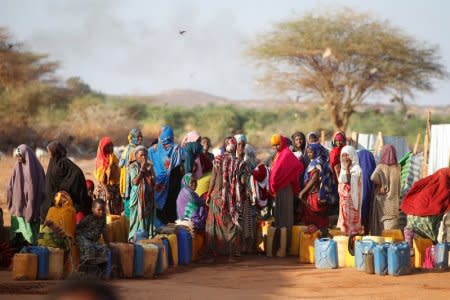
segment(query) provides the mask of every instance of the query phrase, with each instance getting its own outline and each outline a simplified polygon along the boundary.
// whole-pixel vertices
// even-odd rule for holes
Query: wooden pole
[[[429,110],[428,114],[426,127],[426,131],[424,141],[424,154],[422,166],[422,178],[427,176],[428,174],[428,169],[429,149],[430,138],[431,124],[431,113]]]
[[[321,131],[320,142],[323,146],[325,142],[325,131],[323,130]]]
[[[358,133],[353,131],[351,134],[351,142],[355,149],[358,149]]]
[[[421,134],[422,133],[418,133],[416,139],[413,150],[413,153],[414,155],[417,154],[418,147],[420,142]]]
[[[374,152],[375,156],[378,156],[380,151],[384,144],[383,140],[383,136],[381,131],[379,131],[377,136],[377,140],[376,140]]]

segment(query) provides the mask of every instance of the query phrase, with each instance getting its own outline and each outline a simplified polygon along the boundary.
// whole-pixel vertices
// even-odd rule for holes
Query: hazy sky
[[[245,55],[245,51],[258,33],[270,30],[272,24],[311,10],[331,10],[345,6],[357,11],[370,12],[383,19],[389,19],[392,23],[418,39],[439,45],[446,66],[450,71],[450,40],[447,33],[450,28],[450,1],[366,0],[343,1],[297,0],[248,1],[242,0],[163,0],[159,1],[101,0],[0,0],[0,26],[7,26],[13,35],[33,50],[48,53],[52,58],[62,63],[60,74],[65,77],[80,76],[95,89],[108,93],[127,94],[132,93],[149,94],[177,88],[201,90],[224,97],[239,99],[272,96],[266,91],[257,89],[254,83],[258,73],[251,62]],[[418,96],[415,101],[421,104],[450,104],[450,81],[438,82],[436,92]],[[188,31],[183,37],[177,33],[182,29]]]

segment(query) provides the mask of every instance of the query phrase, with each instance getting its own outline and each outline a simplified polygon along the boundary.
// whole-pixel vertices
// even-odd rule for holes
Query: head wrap
[[[95,186],[93,181],[88,179],[84,182],[86,182],[86,186],[87,190],[92,190],[90,191],[94,190]]]
[[[159,142],[163,145],[173,144],[174,140],[174,135],[173,130],[171,127],[167,126],[163,126],[161,129],[159,136]]]
[[[183,147],[188,143],[192,142],[196,142],[200,139],[201,135],[196,131],[190,131],[183,139],[181,145]]]
[[[236,140],[238,144],[242,142],[244,142],[246,145],[248,142],[246,135],[242,134],[237,134],[239,135],[235,135],[234,137]]]
[[[65,191],[60,191],[56,193],[54,199],[54,205],[57,207],[64,207],[73,206],[72,198],[71,198],[70,194]]]
[[[128,140],[129,144],[138,145],[139,141],[139,136],[142,136],[142,131],[136,128],[132,128],[134,129],[131,129],[128,135]]]
[[[106,152],[107,147],[108,147],[112,144],[112,140],[108,137],[104,137],[100,140],[97,152],[96,164],[96,168],[97,170],[101,168],[105,170],[108,168],[110,162],[109,153]]]
[[[344,147],[343,147],[341,151],[341,163],[343,154],[347,154],[352,162],[352,166],[357,165],[359,165],[359,158],[357,154],[356,149],[352,146],[348,145]]]
[[[67,153],[67,151],[63,144],[58,141],[54,141],[50,143],[47,146],[48,151],[51,153],[52,158],[53,158],[57,161],[59,161],[61,158],[66,157]]]
[[[343,131],[339,131],[335,133],[333,139],[334,144],[337,141],[345,142],[346,141],[346,137],[344,132]]]
[[[21,162],[16,161],[13,172],[7,190],[7,204],[10,214],[13,216],[23,217],[28,222],[35,221],[39,221],[40,209],[43,200],[45,180],[45,173],[39,161],[30,147],[26,145],[20,145],[15,152],[25,159]]]
[[[192,179],[192,175],[193,177],[192,173],[188,173],[184,175],[182,179],[182,187],[185,188],[189,188],[189,184],[190,186]]]
[[[396,150],[393,145],[387,144],[383,146],[381,152],[381,158],[379,162],[381,164],[389,165],[393,165],[397,164],[397,159]]]
[[[301,137],[303,141],[300,147],[300,149],[295,149],[304,152],[306,145],[306,138],[303,132],[297,131],[291,137],[294,144],[295,146],[295,140],[297,137]]]
[[[277,145],[281,145],[282,139],[281,135],[279,134],[274,134],[273,136],[272,134],[271,141],[271,145],[273,146]]]
[[[137,157],[137,154],[142,151],[143,151],[145,156],[147,156],[147,149],[142,145],[137,146],[134,150],[134,156]]]

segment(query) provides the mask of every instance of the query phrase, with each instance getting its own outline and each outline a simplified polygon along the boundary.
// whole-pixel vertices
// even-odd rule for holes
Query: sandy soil
[[[234,264],[229,264],[220,261],[213,265],[192,264],[188,267],[179,267],[168,272],[168,274],[153,280],[119,280],[111,282],[118,290],[123,299],[247,299],[321,299],[325,298],[342,299],[450,299],[450,272],[442,273],[435,273],[417,272],[411,275],[398,277],[369,275],[352,269],[324,270],[317,270],[311,265],[300,265],[294,257],[283,259],[270,259],[262,256],[242,257],[239,262]],[[11,280],[11,275],[9,271],[0,271],[0,299],[45,299],[47,294],[59,283],[56,282],[19,282]],[[0,161],[0,204],[6,214],[4,223],[9,223],[9,217],[5,208],[6,200],[5,188],[10,176],[13,160]],[[92,178],[93,161],[77,161],[81,168],[86,171],[86,177]]]
[[[450,295],[450,272],[444,273],[416,273],[412,275],[398,277],[370,275],[351,269],[323,270],[317,270],[311,265],[298,265],[296,258],[274,259],[253,256],[241,259],[238,263],[233,264],[219,263],[212,265],[206,265],[194,264],[188,267],[181,267],[171,270],[167,275],[153,280],[118,280],[110,282],[118,290],[123,299],[276,299],[321,299],[325,298],[344,299],[449,299]],[[45,299],[45,295],[55,286],[56,282],[35,282],[31,283],[10,281],[10,274],[6,272],[0,272],[0,299]]]

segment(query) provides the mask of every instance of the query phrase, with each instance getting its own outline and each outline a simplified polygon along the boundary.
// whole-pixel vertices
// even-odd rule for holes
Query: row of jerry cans
[[[22,248],[20,253],[15,254],[13,258],[13,264],[12,277],[16,280],[58,280],[64,278],[64,251],[60,249],[56,248],[32,246]]]
[[[410,248],[407,242],[397,243],[384,243],[380,245],[371,240],[355,241],[355,268],[359,271],[365,271],[374,269],[374,272],[380,275],[390,274],[391,275],[402,275],[410,272]],[[323,238],[315,240],[315,266],[319,269],[332,269],[339,267],[339,260],[337,243],[334,239]],[[372,263],[369,262],[372,257]]]
[[[110,243],[110,248],[115,248],[120,256],[120,264],[123,277],[127,278],[138,277],[150,278],[154,275],[162,274],[169,266],[186,265],[190,264],[190,262],[198,259],[200,251],[204,244],[204,236],[200,234],[195,234],[192,236],[188,230],[181,228],[176,230],[176,234],[158,235],[152,239],[142,240],[135,244],[129,243]],[[13,259],[13,279],[18,280],[33,280],[62,279],[64,276],[64,251],[60,249],[34,246],[23,248],[22,253],[16,254]],[[112,254],[109,253],[106,269],[105,279],[111,277],[112,261]],[[70,267],[70,272],[76,271],[78,264],[78,255],[70,255],[71,259],[70,263],[74,265]]]

